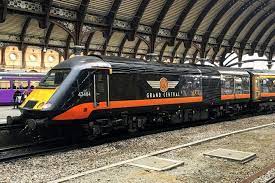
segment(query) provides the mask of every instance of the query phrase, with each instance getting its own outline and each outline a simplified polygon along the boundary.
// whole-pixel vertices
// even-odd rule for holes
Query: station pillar
[[[73,49],[75,56],[81,56],[81,53],[84,51],[85,47],[80,45],[75,45],[73,48]]]
[[[145,56],[147,56],[147,60],[150,62],[158,62],[159,58],[158,59],[158,54],[156,53],[149,53]]]
[[[271,69],[273,65],[272,62],[273,61],[268,61],[268,62],[267,66],[269,70]]]

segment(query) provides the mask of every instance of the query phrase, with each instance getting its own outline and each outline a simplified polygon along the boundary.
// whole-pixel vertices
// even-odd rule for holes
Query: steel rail
[[[40,154],[48,153],[60,150],[63,150],[71,148],[70,144],[66,143],[63,138],[56,138],[52,139],[49,139],[44,141],[31,143],[21,144],[3,148],[0,149],[0,162],[3,162],[12,160],[20,158],[24,158]]]

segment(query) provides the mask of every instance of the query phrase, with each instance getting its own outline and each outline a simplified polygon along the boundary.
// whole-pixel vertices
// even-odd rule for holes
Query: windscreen
[[[63,70],[59,69],[60,70],[51,70],[41,82],[40,82],[39,86],[46,87],[56,87],[60,85],[66,78],[70,72],[70,70],[68,69]]]

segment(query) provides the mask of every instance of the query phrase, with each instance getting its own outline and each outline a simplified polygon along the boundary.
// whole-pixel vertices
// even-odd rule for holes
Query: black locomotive
[[[39,87],[34,90],[21,106],[22,116],[15,118],[8,118],[9,124],[18,121],[23,122],[34,130],[38,127],[45,126],[62,126],[67,124],[76,125],[86,125],[94,136],[109,132],[114,129],[124,128],[133,131],[144,128],[148,125],[157,125],[165,123],[185,123],[228,115],[233,115],[240,112],[254,109],[267,110],[272,110],[275,97],[275,73],[271,71],[248,71],[240,69],[222,68],[184,64],[153,63],[135,59],[129,59],[117,57],[95,56],[81,56],[64,61],[52,69],[41,82]]]

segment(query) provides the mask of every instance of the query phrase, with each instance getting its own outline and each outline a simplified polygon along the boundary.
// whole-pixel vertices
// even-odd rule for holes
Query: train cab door
[[[102,69],[95,72],[94,77],[94,87],[93,85],[94,91],[94,107],[108,107],[110,102],[109,81],[109,70]]]
[[[260,80],[260,77],[259,76],[255,76],[255,74],[252,78],[252,96],[253,100],[260,100],[261,96]]]

